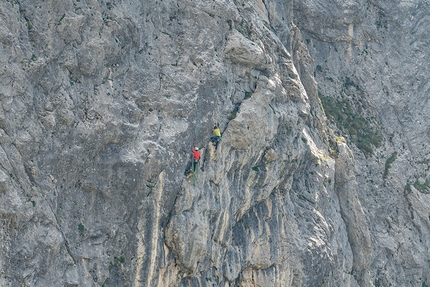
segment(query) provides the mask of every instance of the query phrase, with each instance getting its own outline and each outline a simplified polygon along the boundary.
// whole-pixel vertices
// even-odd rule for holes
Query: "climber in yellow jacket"
[[[216,125],[214,125],[213,132],[213,136],[211,137],[211,141],[215,146],[216,150],[218,148],[218,144],[221,139],[222,139],[221,132],[218,126]]]

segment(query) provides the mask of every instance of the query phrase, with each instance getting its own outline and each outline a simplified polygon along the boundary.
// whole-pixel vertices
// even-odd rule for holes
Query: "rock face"
[[[429,83],[429,3],[425,1],[301,1],[255,0],[173,1],[94,1],[8,0],[0,3],[0,83],[0,286],[396,286],[430,286],[430,210]],[[191,164],[191,144],[200,148],[202,158],[195,175],[183,176]],[[217,150],[210,140],[213,123],[219,123],[223,136]]]

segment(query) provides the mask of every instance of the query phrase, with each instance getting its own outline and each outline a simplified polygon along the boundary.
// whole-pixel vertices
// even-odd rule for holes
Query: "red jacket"
[[[193,147],[192,150],[193,156],[194,154],[194,159],[195,161],[199,161],[201,156],[200,155],[199,151],[197,150]]]

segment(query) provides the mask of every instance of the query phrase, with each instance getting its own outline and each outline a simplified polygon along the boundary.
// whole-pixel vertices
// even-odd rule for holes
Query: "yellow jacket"
[[[214,135],[218,137],[221,137],[221,133],[219,128],[217,128],[213,130]]]

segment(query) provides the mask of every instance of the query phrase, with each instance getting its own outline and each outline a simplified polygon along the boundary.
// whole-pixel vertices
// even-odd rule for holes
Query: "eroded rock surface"
[[[430,239],[429,116],[428,85],[428,15],[430,8],[426,1],[228,1],[88,1],[8,0],[0,3],[0,81],[0,286],[365,286],[430,286],[428,251]],[[192,143],[203,152],[197,175],[183,176],[190,163]],[[210,140],[213,123],[219,123],[223,136],[217,150]]]

